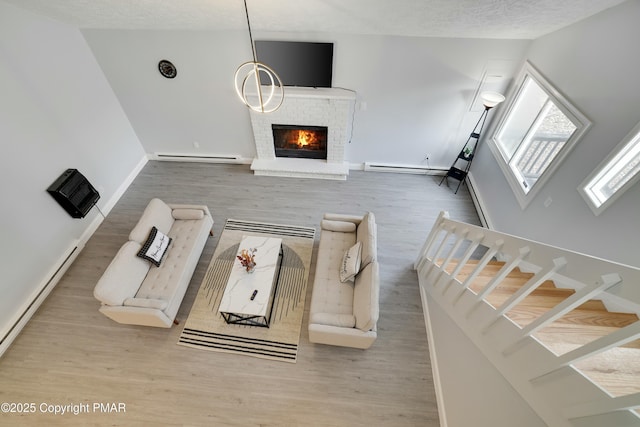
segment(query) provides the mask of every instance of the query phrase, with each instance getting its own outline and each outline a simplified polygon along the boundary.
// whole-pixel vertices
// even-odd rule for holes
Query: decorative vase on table
[[[255,263],[249,263],[245,268],[247,273],[253,273],[255,269]]]
[[[247,273],[253,273],[256,265],[255,258],[255,254],[258,250],[255,248],[248,249],[242,249],[240,255],[236,255],[241,264],[245,269]]]

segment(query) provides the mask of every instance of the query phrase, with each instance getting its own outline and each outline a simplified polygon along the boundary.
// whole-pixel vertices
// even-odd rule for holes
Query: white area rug
[[[306,289],[309,275],[315,232],[314,228],[236,220],[228,219],[218,244],[182,332],[178,344],[206,350],[231,353],[296,363],[299,339],[305,303]],[[218,309],[242,236],[255,235],[281,238],[283,251],[282,261],[269,328],[243,325],[227,324]]]

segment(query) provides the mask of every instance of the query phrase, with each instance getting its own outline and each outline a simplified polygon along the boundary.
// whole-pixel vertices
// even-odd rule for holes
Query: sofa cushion
[[[321,220],[321,228],[325,230],[337,232],[356,232],[356,224],[352,222],[341,221],[327,220]]]
[[[355,280],[353,304],[353,311],[356,321],[356,328],[366,332],[374,328],[377,322],[379,314],[379,270],[378,263],[374,261],[365,267],[358,275]]]
[[[314,313],[310,315],[309,324],[318,324],[330,326],[353,328],[355,325],[355,317],[350,314],[344,314],[324,313]]]
[[[208,223],[203,220],[181,220],[175,222],[169,233],[172,240],[171,247],[167,253],[160,267],[150,269],[146,279],[141,285],[135,297],[140,298],[159,299],[172,302],[176,293],[181,291],[176,283],[188,282],[193,272],[191,266],[195,267],[199,257],[192,256],[194,249],[202,239],[202,235],[208,227]]]
[[[125,299],[135,296],[141,284],[145,278],[150,268],[150,264],[144,260],[136,256],[141,247],[139,243],[131,241],[127,241],[120,249],[105,271],[94,289],[94,296],[104,304],[117,306],[122,305]]]
[[[154,226],[151,231],[145,243],[137,254],[137,256],[149,261],[156,266],[160,266],[162,260],[167,251],[172,239],[160,231]]]
[[[361,242],[355,242],[357,243],[346,251],[344,253],[340,267],[340,281],[343,283],[348,281],[353,282],[354,278],[360,269],[361,262],[360,258],[361,250]]]
[[[376,226],[374,214],[372,212],[368,212],[363,218],[362,222],[357,226],[357,241],[362,242],[361,263],[361,268],[363,268],[371,262],[377,260],[377,251]]]
[[[346,286],[340,282],[339,271],[343,255],[346,250],[355,244],[355,233],[348,233],[323,231],[320,236],[320,241],[318,249],[313,289],[310,308],[310,312],[322,312],[340,314],[353,314],[353,286]]]
[[[202,209],[189,209],[177,208],[172,210],[172,215],[174,219],[179,220],[199,220],[203,218],[205,213]]]
[[[165,234],[168,234],[174,222],[171,208],[161,200],[156,198],[151,200],[145,209],[140,219],[137,224],[131,232],[129,236],[129,240],[135,241],[141,244],[144,244],[151,230],[154,226],[160,231]]]

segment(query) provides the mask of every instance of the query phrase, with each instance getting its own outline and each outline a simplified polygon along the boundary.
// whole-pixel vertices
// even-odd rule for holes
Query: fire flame
[[[303,147],[304,147],[315,142],[316,141],[316,137],[314,132],[299,130],[298,133],[298,137],[297,142],[298,146]]]

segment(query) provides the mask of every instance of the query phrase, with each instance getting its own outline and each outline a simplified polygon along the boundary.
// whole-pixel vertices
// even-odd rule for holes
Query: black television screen
[[[257,61],[263,63],[273,69],[281,79],[284,86],[317,87],[331,87],[332,81],[333,43],[313,42],[269,41],[255,41]],[[268,78],[261,73],[261,84],[269,84]]]

